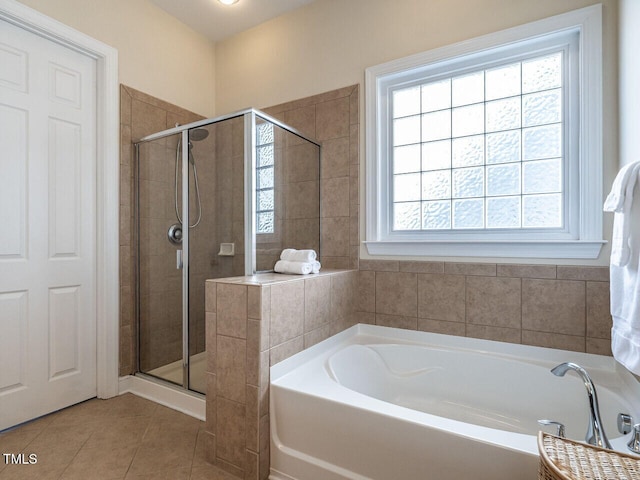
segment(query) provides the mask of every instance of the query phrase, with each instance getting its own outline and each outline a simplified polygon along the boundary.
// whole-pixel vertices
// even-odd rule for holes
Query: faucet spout
[[[585,440],[589,444],[609,449],[612,449],[611,445],[607,439],[600,416],[598,400],[595,386],[585,369],[575,363],[569,362],[565,362],[553,368],[551,371],[555,376],[564,376],[567,371],[572,370],[576,372],[581,378],[587,391],[590,411],[590,418]]]

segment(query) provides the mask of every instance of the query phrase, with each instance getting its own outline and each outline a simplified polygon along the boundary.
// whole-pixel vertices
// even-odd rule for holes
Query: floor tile
[[[231,480],[235,478],[207,463],[204,448],[204,422],[179,412],[131,394],[126,394],[107,400],[93,399],[24,424],[0,434],[0,452],[28,456],[35,453],[37,464],[21,465],[8,464],[0,456],[0,480],[185,480],[196,479]]]

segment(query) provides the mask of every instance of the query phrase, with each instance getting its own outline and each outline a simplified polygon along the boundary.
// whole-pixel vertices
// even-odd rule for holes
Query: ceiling
[[[218,41],[250,28],[302,6],[310,3],[315,0],[241,0],[232,6],[225,6],[217,0],[150,0],[156,5],[178,19],[189,27],[214,41]]]

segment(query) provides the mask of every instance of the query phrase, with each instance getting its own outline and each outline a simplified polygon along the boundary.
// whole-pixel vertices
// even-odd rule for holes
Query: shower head
[[[203,128],[197,128],[189,131],[189,137],[190,141],[201,141],[207,138],[209,134],[209,131]]]

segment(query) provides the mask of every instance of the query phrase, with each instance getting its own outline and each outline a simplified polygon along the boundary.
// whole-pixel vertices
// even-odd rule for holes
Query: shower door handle
[[[180,249],[178,250],[176,250],[176,269],[182,269],[183,267],[183,259],[182,250]]]

